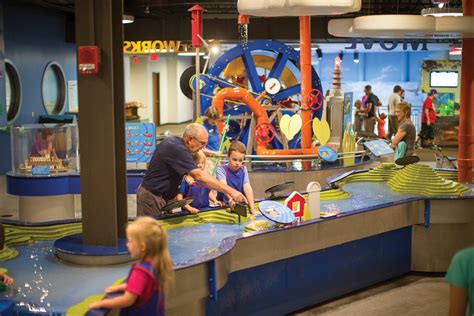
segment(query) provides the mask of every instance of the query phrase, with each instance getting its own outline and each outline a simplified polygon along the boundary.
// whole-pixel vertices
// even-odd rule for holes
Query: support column
[[[464,38],[462,46],[461,86],[460,109],[459,143],[458,156],[458,178],[459,182],[463,183],[472,181],[472,172],[474,153],[474,127],[473,123],[474,119],[474,61],[472,57],[474,54],[474,38]],[[474,5],[473,1],[463,0],[463,16],[474,16]]]
[[[311,17],[307,16],[302,16],[300,19],[300,62],[301,82],[302,114],[302,119],[303,125],[301,133],[302,133],[301,148],[310,148],[312,141],[312,126],[311,122],[312,118],[312,111],[309,107],[309,96],[312,88],[311,81],[311,39]]]
[[[99,73],[95,75],[84,75],[78,74],[79,122],[81,177],[81,195],[83,223],[83,242],[88,245],[117,246],[119,238],[124,237],[124,230],[127,220],[127,185],[125,155],[123,52],[123,29],[122,25],[123,5],[122,1],[110,0],[83,0],[75,2],[76,26],[76,46],[98,46],[100,51]]]

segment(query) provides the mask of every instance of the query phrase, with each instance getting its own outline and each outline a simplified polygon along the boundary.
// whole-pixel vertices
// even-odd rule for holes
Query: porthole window
[[[11,61],[6,59],[5,62],[5,74],[6,96],[6,105],[7,119],[9,123],[15,120],[19,113],[21,102],[21,85],[18,70]]]
[[[52,62],[47,65],[43,74],[42,85],[42,91],[43,103],[46,110],[47,114],[60,114],[63,110],[65,106],[66,96],[66,84],[64,72],[59,64],[55,62]]]

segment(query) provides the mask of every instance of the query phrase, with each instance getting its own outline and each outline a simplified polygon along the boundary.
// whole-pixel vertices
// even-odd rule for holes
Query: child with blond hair
[[[137,263],[133,264],[126,281],[122,284],[109,287],[104,291],[108,294],[116,292],[123,292],[123,295],[112,298],[107,298],[89,305],[90,309],[99,308],[106,308],[111,309],[122,308],[120,315],[164,315],[164,294],[174,276],[173,265],[168,249],[167,236],[166,230],[160,225],[158,221],[150,217],[138,217],[128,225],[126,230],[127,240],[127,246],[132,258],[137,259]]]
[[[183,209],[187,210],[189,213],[194,214],[198,213],[201,208],[209,207],[209,200],[215,205],[223,206],[223,203],[217,200],[214,192],[189,176],[185,176],[181,184],[180,191],[177,196],[177,200],[181,200],[185,197],[193,198],[193,201],[189,204],[183,207]],[[193,155],[194,160],[199,168],[204,171],[209,173],[208,166],[206,162],[206,156],[203,151],[199,151]]]

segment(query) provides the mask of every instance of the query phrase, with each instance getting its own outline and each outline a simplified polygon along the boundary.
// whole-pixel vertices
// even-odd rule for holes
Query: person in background
[[[126,232],[127,238],[127,246],[132,258],[137,259],[137,263],[133,264],[125,283],[109,287],[104,291],[108,294],[116,292],[123,292],[123,295],[117,296],[113,298],[107,298],[89,305],[90,309],[105,308],[111,309],[122,308],[120,315],[148,316],[151,315],[164,315],[164,311],[165,293],[174,277],[173,264],[169,253],[166,230],[157,221],[150,217],[139,217],[127,226]]]
[[[401,86],[397,85],[395,85],[393,89],[393,93],[391,94],[387,104],[388,110],[388,122],[389,128],[388,133],[388,137],[389,141],[391,139],[393,135],[395,135],[398,129],[398,119],[395,113],[396,105],[400,103],[401,101],[401,94],[402,90]]]
[[[192,155],[205,147],[207,143],[208,137],[207,132],[201,124],[193,123],[186,126],[182,137],[172,136],[166,138],[157,145],[149,165],[142,182],[137,190],[137,212],[138,216],[144,215],[153,216],[160,216],[162,213],[161,209],[165,206],[167,202],[173,200],[179,192],[179,187],[184,176],[189,175],[196,181],[200,181],[204,186],[210,189],[214,189],[227,195],[237,202],[247,202],[245,196],[240,192],[224,184],[197,167]]]
[[[206,155],[220,156],[221,153],[219,152],[220,148],[221,136],[218,131],[217,126],[217,122],[222,119],[221,115],[215,107],[211,106],[205,112],[203,118],[202,116],[203,121],[203,125],[206,129],[208,133],[208,142],[206,146],[203,150]]]
[[[366,112],[368,117],[364,118],[364,126],[365,132],[373,134],[375,125],[376,108],[379,104],[379,100],[377,96],[372,93],[372,88],[370,85],[366,85],[364,89],[365,95],[366,95],[365,110],[365,114]]]
[[[474,316],[474,246],[460,251],[454,255],[446,275],[446,280],[450,288],[449,316],[467,316],[465,315]]]
[[[356,100],[354,103],[354,105],[356,109],[354,113],[354,132],[356,132],[357,133],[362,131],[362,126],[365,116],[366,118],[366,114],[363,110],[362,112],[361,104],[361,102],[360,100]]]
[[[382,113],[378,115],[376,119],[377,121],[377,125],[378,131],[377,129],[378,137],[381,138],[386,139],[387,137],[387,135],[385,129],[385,120],[387,117],[388,116],[384,113]]]
[[[403,88],[400,93],[400,96],[401,102],[405,101],[405,91]]]
[[[254,201],[253,190],[250,184],[249,179],[248,172],[246,168],[243,164],[246,152],[246,148],[244,144],[238,141],[233,141],[230,145],[228,152],[228,161],[227,165],[219,166],[217,170],[217,179],[223,183],[244,194],[247,199],[250,211],[253,215],[258,214],[258,212],[255,208]],[[237,201],[230,200],[224,195],[219,193],[217,197],[219,201],[228,202],[232,209]]]
[[[224,204],[216,199],[215,193],[204,186],[198,181],[194,181],[193,177],[185,176],[183,180],[180,188],[180,192],[177,196],[177,200],[181,200],[185,197],[190,197],[194,200],[189,204],[183,207],[183,209],[187,210],[189,213],[194,214],[198,213],[199,209],[206,207],[209,207],[209,200],[215,205],[223,206]],[[193,155],[193,157],[198,167],[199,168],[208,173],[209,173],[206,167],[206,156],[202,150]]]
[[[437,96],[437,90],[433,89],[428,93],[428,97],[425,100],[422,109],[422,115],[421,119],[422,125],[421,130],[419,134],[421,141],[421,146],[431,146],[434,150],[436,147],[433,142],[435,134],[436,113],[433,107],[433,101]]]
[[[397,132],[392,141],[391,145],[395,150],[395,160],[402,157],[414,155],[415,144],[416,134],[416,130],[414,125],[410,118],[411,116],[411,108],[408,103],[402,102],[397,104],[395,112],[399,121],[399,127]]]
[[[54,136],[52,132],[49,128],[42,129],[37,138],[31,149],[30,154],[31,157],[52,157],[57,158],[54,145]]]

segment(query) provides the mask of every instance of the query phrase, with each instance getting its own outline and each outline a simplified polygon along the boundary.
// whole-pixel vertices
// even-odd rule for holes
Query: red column
[[[301,143],[303,148],[310,148],[312,141],[312,126],[311,122],[312,118],[312,110],[308,108],[309,96],[311,89],[311,21],[309,16],[302,16],[300,19],[300,60],[301,82],[302,113],[302,139]]]
[[[462,46],[461,88],[460,105],[460,124],[459,128],[458,171],[458,181],[464,183],[472,181],[472,172],[474,153],[474,72],[474,59],[471,57],[474,56],[474,38],[464,38]],[[474,1],[463,0],[463,16],[474,16]]]

